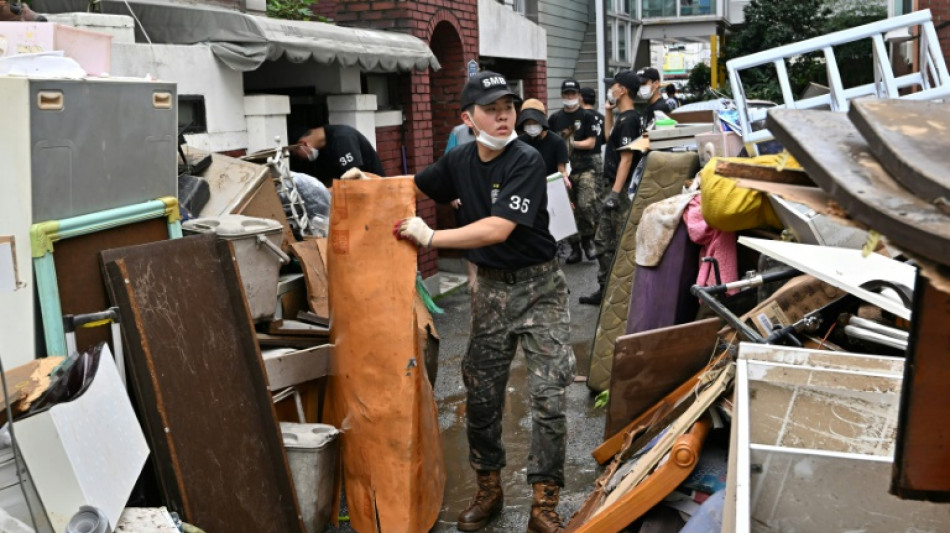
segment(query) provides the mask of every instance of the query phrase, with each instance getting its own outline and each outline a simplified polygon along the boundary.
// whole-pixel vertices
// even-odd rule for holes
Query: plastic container
[[[212,217],[200,218],[187,221],[182,224],[183,232],[187,235],[206,233],[215,233],[218,237],[232,242],[244,289],[245,296],[253,321],[270,320],[276,312],[278,279],[280,265],[289,262],[289,258],[280,248],[282,233],[282,227],[279,222],[268,219],[229,214]]]
[[[334,477],[339,465],[339,431],[331,425],[281,422],[281,429],[301,513],[308,533],[322,533],[328,523],[333,501]]]

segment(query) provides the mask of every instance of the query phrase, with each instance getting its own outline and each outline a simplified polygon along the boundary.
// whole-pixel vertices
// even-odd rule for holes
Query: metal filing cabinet
[[[0,322],[0,358],[6,368],[17,366],[34,358],[37,352],[34,331],[34,302],[29,230],[32,223],[65,218],[143,202],[165,196],[177,196],[177,100],[175,84],[134,79],[104,79],[58,80],[0,76],[0,100],[3,110],[0,114],[0,238],[14,237],[19,287],[11,292],[0,292],[0,308],[4,317]]]

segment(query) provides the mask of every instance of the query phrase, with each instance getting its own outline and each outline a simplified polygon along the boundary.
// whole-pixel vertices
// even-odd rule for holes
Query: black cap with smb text
[[[473,104],[482,105],[487,105],[494,102],[503,97],[510,96],[517,100],[519,97],[514,93],[509,90],[507,82],[504,76],[498,73],[490,71],[483,71],[470,78],[463,88],[461,95],[461,106],[463,110]]]
[[[562,82],[561,89],[561,94],[569,91],[579,91],[581,87],[577,81],[573,79],[567,79]]]

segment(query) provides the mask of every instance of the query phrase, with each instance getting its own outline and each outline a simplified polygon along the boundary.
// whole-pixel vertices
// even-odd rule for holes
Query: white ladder
[[[908,14],[778,47],[728,61],[727,66],[730,83],[738,112],[742,138],[746,144],[774,139],[767,129],[752,131],[752,123],[765,118],[767,109],[750,109],[740,77],[740,71],[773,63],[776,70],[783,97],[783,104],[769,109],[787,108],[794,109],[829,108],[834,111],[847,112],[850,99],[867,96],[921,100],[939,99],[950,95],[950,78],[933,24],[930,10],[926,9]],[[786,68],[786,60],[817,51],[823,52],[826,64],[830,93],[797,101],[793,95]],[[874,83],[844,89],[832,47],[869,38],[872,44],[874,71]],[[885,43],[885,33],[907,28],[911,35],[914,26],[919,26],[919,46],[920,70],[895,78]],[[918,85],[922,90],[901,96],[898,90]]]

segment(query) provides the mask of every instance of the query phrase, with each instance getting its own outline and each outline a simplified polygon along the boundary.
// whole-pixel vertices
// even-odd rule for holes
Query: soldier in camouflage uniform
[[[507,462],[501,438],[503,409],[510,366],[520,343],[528,365],[533,427],[527,479],[534,487],[528,533],[550,533],[562,531],[562,522],[556,511],[560,488],[564,483],[564,465],[566,446],[565,388],[573,381],[577,366],[569,340],[568,286],[555,256],[556,244],[550,233],[543,159],[538,151],[516,138],[514,97],[502,75],[483,71],[468,81],[462,92],[462,120],[476,132],[476,141],[454,149],[414,177],[418,189],[441,204],[458,198],[460,228],[434,231],[418,216],[398,222],[395,231],[398,237],[411,240],[419,246],[464,249],[468,259],[477,265],[478,283],[472,294],[472,329],[469,347],[461,365],[467,393],[467,432],[470,449],[469,461],[477,476],[477,491],[469,506],[459,514],[457,526],[462,532],[479,530],[504,508],[500,472]]]
[[[642,135],[642,127],[639,115],[633,108],[633,97],[637,94],[640,82],[636,74],[631,71],[626,71],[607,81],[609,89],[606,106],[607,112],[605,123],[607,138],[604,166],[604,184],[607,188],[597,232],[594,241],[599,266],[597,278],[600,287],[591,295],[580,297],[580,303],[591,305],[600,305],[624,224],[631,206],[628,190],[637,158],[632,151],[619,151]]]

